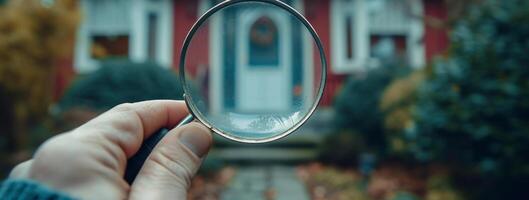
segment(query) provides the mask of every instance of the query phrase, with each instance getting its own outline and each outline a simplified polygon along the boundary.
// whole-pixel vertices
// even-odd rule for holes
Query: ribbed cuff
[[[27,180],[12,180],[10,179],[0,184],[0,199],[5,200],[24,200],[28,199],[37,200],[71,200],[74,199],[66,195],[59,192],[53,190],[45,186],[33,181]]]

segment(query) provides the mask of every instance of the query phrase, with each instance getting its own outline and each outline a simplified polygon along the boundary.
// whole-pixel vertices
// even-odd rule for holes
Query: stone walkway
[[[221,199],[226,200],[289,200],[293,199],[300,200],[308,200],[309,196],[303,184],[296,176],[294,168],[283,166],[250,166],[248,167],[240,167],[237,169],[237,173],[228,187],[221,195]]]

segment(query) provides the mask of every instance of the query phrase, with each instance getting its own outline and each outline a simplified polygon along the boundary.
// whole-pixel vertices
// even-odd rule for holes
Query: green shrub
[[[393,198],[390,199],[394,200],[418,200],[419,198],[413,194],[405,191],[399,191],[401,192],[397,192]]]
[[[494,3],[489,3],[472,10],[469,15],[457,25],[452,35],[452,48],[450,59],[435,63],[430,80],[421,86],[418,98],[418,108],[416,112],[419,144],[420,158],[431,159],[437,158],[451,160],[473,165],[484,171],[500,169],[514,170],[528,167],[529,151],[529,100],[529,58],[527,50],[529,45],[529,3],[525,1],[499,1]]]
[[[319,153],[319,160],[326,163],[331,163],[339,166],[348,167],[357,166],[360,154],[366,151],[366,146],[361,134],[347,131],[342,131],[334,134],[325,138],[320,148]]]
[[[183,91],[178,78],[173,71],[152,63],[133,63],[129,61],[106,61],[100,69],[79,79],[73,85],[66,93],[64,97],[59,104],[60,110],[67,110],[71,108],[80,107],[88,108],[101,111],[108,109],[121,103],[141,101],[155,99],[183,99]]]
[[[468,11],[468,15],[455,26],[451,36],[452,46],[448,59],[436,62],[433,66],[431,76],[419,89],[415,113],[416,125],[414,137],[409,139],[415,144],[411,150],[417,159],[425,161],[437,160],[452,164],[459,170],[481,174],[489,185],[497,185],[488,189],[482,188],[482,197],[495,198],[486,194],[494,193],[501,194],[500,188],[514,188],[519,186],[511,187],[504,177],[526,177],[529,172],[529,60],[528,52],[529,46],[529,1],[514,0],[510,1],[484,1]]]
[[[356,76],[349,77],[344,86],[336,98],[334,104],[334,108],[336,112],[335,122],[337,127],[341,129],[354,129],[363,132],[370,132],[381,127],[374,125],[379,125],[381,117],[378,107],[380,97],[384,88],[388,85],[395,75],[395,69],[390,69],[395,66],[384,66],[367,71],[365,74]]]
[[[335,100],[334,105],[334,109],[336,112],[334,120],[337,134],[330,134],[323,144],[323,151],[321,157],[328,161],[342,165],[344,164],[349,165],[355,163],[354,154],[365,152],[377,153],[379,155],[385,154],[386,142],[384,138],[384,130],[383,126],[384,122],[383,115],[379,107],[380,100],[382,93],[389,83],[394,79],[408,73],[410,69],[397,62],[386,62],[388,63],[374,69],[370,69],[360,76],[351,76],[346,83]],[[333,152],[334,150],[344,151],[340,153]],[[354,134],[354,136],[346,136],[343,134]],[[352,147],[356,145],[361,145],[363,146]]]

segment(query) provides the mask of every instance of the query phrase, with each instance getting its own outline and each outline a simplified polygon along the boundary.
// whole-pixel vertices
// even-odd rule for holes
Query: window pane
[[[371,48],[370,56],[373,58],[385,59],[390,58],[397,58],[402,59],[406,58],[406,53],[407,49],[406,42],[406,36],[402,35],[382,35],[372,34],[370,37],[370,50]]]
[[[98,59],[113,58],[124,58],[128,57],[129,43],[129,36],[127,35],[108,36],[104,35],[97,35],[93,36],[92,35],[91,54],[92,58]]]
[[[279,64],[279,47],[278,32],[277,27],[273,21],[268,17],[264,16],[257,19],[255,23],[251,26],[250,31],[250,35],[249,42],[250,50],[249,54],[250,58],[249,60],[250,66],[261,67],[269,66],[272,67],[277,67]]]
[[[151,60],[155,60],[156,58],[156,46],[158,30],[158,15],[155,15],[157,14],[152,12],[148,14],[148,21],[147,19],[148,26],[148,53],[148,59]]]
[[[353,20],[351,15],[349,13],[346,17],[345,23],[345,28],[346,34],[345,32],[346,38],[346,55],[347,59],[353,59],[353,48],[354,46],[353,41],[354,36],[353,25]]]

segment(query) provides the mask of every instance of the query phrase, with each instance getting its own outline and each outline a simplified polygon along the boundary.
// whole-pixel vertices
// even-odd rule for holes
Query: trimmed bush
[[[154,63],[135,63],[128,61],[106,61],[100,69],[81,78],[73,84],[59,104],[60,110],[66,110],[77,107],[87,108],[99,111],[103,111],[122,103],[133,102],[156,99],[183,99],[183,91],[178,78],[173,71],[164,68]]]
[[[403,76],[409,72],[409,68],[405,67],[396,61],[392,62],[387,62],[379,67],[370,69],[363,74],[349,77],[343,88],[335,99],[334,108],[336,112],[334,120],[336,130],[324,140],[320,157],[323,161],[343,166],[355,166],[361,153],[373,153],[378,156],[382,156],[386,154],[386,142],[384,134],[384,116],[379,107],[381,95],[389,83],[395,78]]]

